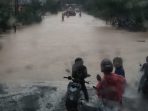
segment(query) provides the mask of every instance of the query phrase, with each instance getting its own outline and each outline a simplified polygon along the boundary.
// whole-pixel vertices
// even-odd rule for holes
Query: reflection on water
[[[102,59],[106,57],[112,59],[116,56],[122,56],[124,60],[124,65],[126,72],[126,77],[128,82],[131,86],[135,88],[135,85],[138,79],[138,74],[139,64],[144,62],[145,58],[148,54],[148,43],[147,32],[142,32],[134,33],[116,29],[106,25],[103,21],[95,18],[86,14],[83,14],[82,18],[76,17],[65,18],[65,22],[61,22],[61,13],[53,16],[47,16],[42,23],[35,25],[30,26],[23,29],[19,29],[16,33],[2,34],[3,38],[0,39],[0,44],[2,44],[0,52],[0,81],[3,83],[13,83],[17,84],[21,82],[31,82],[54,81],[63,81],[62,77],[66,74],[65,69],[69,68],[70,69],[74,59],[78,56],[83,57],[86,65],[88,67],[88,71],[92,76],[88,79],[95,84],[95,80],[96,74],[100,72],[99,64]],[[146,102],[138,102],[138,104],[143,104]],[[131,97],[132,93],[127,97]]]

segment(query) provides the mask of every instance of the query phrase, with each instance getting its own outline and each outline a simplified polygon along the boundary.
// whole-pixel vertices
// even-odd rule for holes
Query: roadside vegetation
[[[60,5],[59,1],[57,0],[42,0],[44,1],[38,0],[31,0],[28,2],[19,2],[21,0],[18,0],[18,1],[17,5],[15,1],[15,0],[4,0],[0,1],[0,31],[5,31],[10,28],[14,26],[12,25],[16,25],[16,23],[24,24],[25,25],[34,23],[43,21],[42,20],[42,17],[48,12],[53,13],[51,14],[56,14],[58,12]]]
[[[129,30],[136,31],[140,31],[145,30],[146,23],[148,20],[148,1],[146,0],[81,0],[81,1],[84,5],[84,10],[90,14],[105,20],[107,24],[110,24],[116,27],[123,28]]]
[[[5,30],[9,28],[8,23],[8,21],[10,17],[10,10],[8,5],[7,4],[7,0],[5,1],[0,1],[0,29],[3,31],[7,31]]]
[[[71,0],[70,4],[71,3],[81,4],[83,7],[84,11],[94,16],[102,19],[106,21],[106,23],[111,25],[115,27],[122,28],[133,31],[142,31],[148,28],[148,1],[146,0]],[[10,28],[14,23],[29,24],[42,21],[42,16],[43,16],[48,12],[55,14],[60,10],[61,6],[60,0],[30,0],[30,2],[19,3],[20,0],[18,0],[18,4],[17,5],[13,4],[11,4],[11,2],[16,0],[1,0],[0,3],[0,30],[3,31]],[[67,0],[64,1],[68,3]]]

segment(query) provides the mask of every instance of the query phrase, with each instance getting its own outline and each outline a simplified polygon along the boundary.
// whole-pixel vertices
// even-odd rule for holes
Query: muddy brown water
[[[95,81],[96,74],[100,73],[100,69],[99,62],[104,58],[108,58],[112,59],[116,56],[122,56],[124,61],[124,66],[126,73],[126,77],[128,84],[136,87],[138,79],[139,73],[138,74],[139,67],[139,63],[143,63],[145,60],[145,58],[148,54],[148,32],[130,32],[123,30],[119,30],[110,26],[106,25],[104,21],[98,19],[84,13],[81,18],[79,16],[67,18],[62,23],[61,16],[61,12],[57,15],[52,15],[44,17],[43,23],[38,24],[29,26],[25,28],[17,30],[15,34],[13,31],[7,34],[1,34],[2,38],[0,39],[0,43],[2,47],[0,51],[0,82],[4,84],[10,85],[15,84],[15,86],[26,83],[35,82],[54,81],[52,82],[61,81],[67,83],[67,81],[63,80],[63,76],[68,75],[65,71],[65,69],[70,69],[73,62],[76,57],[80,57],[84,58],[85,64],[88,68],[88,73],[92,75],[88,80],[90,80],[92,84],[96,84],[96,79]],[[61,85],[61,82],[56,83]],[[133,94],[126,94],[131,96]],[[2,90],[3,93],[6,92]]]

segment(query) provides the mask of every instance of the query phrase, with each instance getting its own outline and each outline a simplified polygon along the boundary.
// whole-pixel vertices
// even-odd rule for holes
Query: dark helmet
[[[113,66],[112,62],[108,59],[103,59],[101,63],[101,71],[105,73],[111,73],[113,70]]]
[[[83,59],[79,57],[75,59],[75,63],[78,62],[83,62]]]

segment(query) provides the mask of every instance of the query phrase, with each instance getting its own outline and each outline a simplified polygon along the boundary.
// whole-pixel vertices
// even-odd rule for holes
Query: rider
[[[76,80],[78,80],[81,85],[81,88],[84,94],[86,101],[89,101],[89,98],[87,90],[85,84],[85,78],[86,78],[90,75],[87,74],[87,70],[86,66],[83,65],[83,59],[81,58],[77,58],[76,57],[75,62],[72,67],[72,77]]]
[[[139,87],[138,91],[142,90],[141,89],[142,86],[143,88],[144,82],[145,84],[145,79],[148,78],[148,55],[146,58],[146,63],[143,64],[141,68],[141,71],[145,72],[144,73],[140,81],[141,85],[140,84],[141,87]]]
[[[144,74],[147,78],[148,76],[148,55],[146,58],[146,63],[144,63],[141,69],[141,71],[144,71]]]
[[[102,59],[101,66],[101,71],[102,71],[104,75],[103,79],[99,82],[98,83],[96,87],[97,91],[97,93],[98,97],[103,99],[112,101],[122,104],[122,96],[124,91],[124,87],[125,81],[124,77],[121,76],[116,74],[112,73],[113,70],[113,66],[112,62],[108,59],[104,59],[103,61]]]

